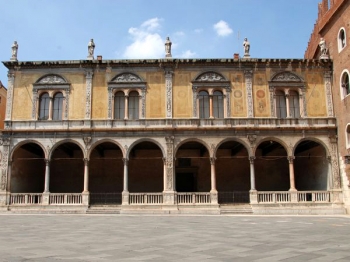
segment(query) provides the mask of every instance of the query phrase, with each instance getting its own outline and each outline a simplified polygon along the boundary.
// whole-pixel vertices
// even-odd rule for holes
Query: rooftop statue
[[[244,49],[244,57],[250,57],[249,50],[250,52],[250,44],[247,38],[245,38],[243,43]]]
[[[94,53],[95,45],[93,40],[92,38],[88,44],[88,59],[94,59]]]
[[[12,48],[12,55],[11,60],[13,61],[17,61],[18,46],[17,41],[14,41],[14,42],[11,48]]]
[[[171,48],[172,42],[171,42],[169,37],[167,37],[165,43],[165,48],[166,58],[170,58],[172,57],[171,52]]]
[[[324,38],[321,38],[319,43],[320,51],[321,55],[320,53],[320,59],[329,59],[328,53],[328,49],[326,45],[326,40],[325,42]]]

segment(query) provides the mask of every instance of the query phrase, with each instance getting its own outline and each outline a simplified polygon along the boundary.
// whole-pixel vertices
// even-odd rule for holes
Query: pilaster
[[[331,83],[331,76],[332,72],[330,71],[326,71],[324,74],[324,79],[325,89],[326,97],[327,113],[329,117],[334,117],[333,104],[332,98]]]
[[[174,189],[175,185],[174,172],[174,157],[173,153],[174,147],[174,137],[172,136],[167,136],[169,137],[165,137],[167,149],[166,153],[165,164],[164,184],[163,199],[163,203],[166,204],[170,205],[175,204],[175,194]]]
[[[332,188],[335,189],[340,189],[341,187],[340,179],[339,168],[337,153],[338,153],[337,148],[337,136],[335,135],[330,135],[329,138],[330,144],[331,146],[330,151],[330,155],[328,158],[329,163],[331,168],[332,182],[333,183]]]
[[[12,115],[13,96],[13,92],[14,86],[15,76],[14,72],[10,70],[8,73],[8,82],[7,93],[6,108],[6,112],[5,121],[11,121]]]
[[[92,91],[92,84],[93,72],[89,70],[90,71],[86,71],[85,77],[86,75],[86,95],[85,112],[85,119],[91,119],[91,109]]]
[[[254,113],[253,96],[252,84],[253,74],[253,70],[245,70],[244,73],[245,77],[245,81],[247,93],[247,104],[248,114],[248,118],[252,118],[254,117]]]
[[[172,97],[173,97],[172,93],[173,85],[173,71],[169,69],[165,69],[165,77],[166,95],[166,118],[168,118],[168,119],[173,117],[172,113],[173,111],[173,101]]]
[[[8,173],[10,172],[11,165],[11,161],[9,160],[10,144],[11,143],[10,138],[0,138],[0,146],[2,146],[3,147],[1,163],[1,169],[0,188],[0,192],[3,191],[3,192],[7,190],[8,177]]]

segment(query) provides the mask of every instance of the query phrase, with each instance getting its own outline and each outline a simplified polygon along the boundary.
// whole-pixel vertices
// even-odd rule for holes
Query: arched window
[[[277,118],[285,118],[287,117],[286,104],[286,100],[284,92],[277,90],[276,93],[276,110]]]
[[[299,97],[298,93],[295,91],[290,91],[289,94],[289,107],[290,117],[293,118],[299,118],[300,116],[300,112]]]
[[[346,35],[345,30],[346,29],[342,28],[339,30],[338,37],[338,50],[339,52],[342,51],[343,47],[344,49],[346,45]]]
[[[223,100],[224,98],[222,92],[218,91],[214,91],[213,96],[213,117],[216,118],[224,118],[224,113]]]
[[[39,101],[39,120],[45,120],[49,119],[49,114],[50,98],[48,93],[44,93],[40,96]]]
[[[134,91],[133,91],[129,93],[128,108],[128,118],[131,119],[139,119],[139,96],[138,92]]]
[[[61,92],[54,94],[53,103],[53,114],[52,119],[55,120],[62,120],[63,108],[63,101],[64,97],[62,93]]]
[[[123,92],[117,92],[114,97],[114,119],[124,119],[125,117],[125,96]]]
[[[209,96],[207,92],[205,91],[200,91],[198,95],[199,105],[199,118],[204,119],[210,118],[209,117]]]
[[[346,71],[344,71],[341,77],[341,85],[343,96],[343,98],[348,95],[350,94],[349,76],[349,73]]]

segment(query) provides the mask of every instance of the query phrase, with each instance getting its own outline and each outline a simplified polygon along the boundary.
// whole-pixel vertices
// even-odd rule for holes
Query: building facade
[[[0,82],[0,130],[4,129],[5,109],[6,111],[6,101],[7,91],[4,85],[3,85],[1,81]]]
[[[345,212],[343,207],[337,141],[337,127],[332,98],[332,62],[328,60],[243,59],[175,59],[169,57],[165,59],[145,60],[110,60],[94,59],[70,61],[11,61],[3,62],[9,71],[5,127],[1,139],[0,205],[5,210],[14,211],[24,209],[85,212],[101,206],[123,212],[169,212],[178,213],[197,212],[222,213],[240,207],[255,213],[272,213],[341,214]]]
[[[344,193],[344,201],[348,211],[350,207],[350,185],[349,181],[350,177],[350,109],[348,103],[350,103],[350,89],[349,85],[350,71],[350,63],[349,59],[350,53],[349,43],[350,27],[349,21],[350,17],[350,2],[345,0],[336,0],[328,1],[324,0],[319,5],[319,14],[305,54],[305,59],[318,59],[321,54],[319,44],[322,39],[326,42],[327,54],[333,62],[333,68],[332,81],[333,85],[332,90],[335,114],[337,118],[338,134],[337,132],[338,141],[339,155],[340,171],[342,182],[342,189]]]

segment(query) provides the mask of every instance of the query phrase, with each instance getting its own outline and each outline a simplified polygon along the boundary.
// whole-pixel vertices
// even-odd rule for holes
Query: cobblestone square
[[[350,261],[350,217],[342,216],[190,216],[137,216],[115,215],[22,215],[2,214],[0,218],[0,261],[133,261],[328,261]]]

